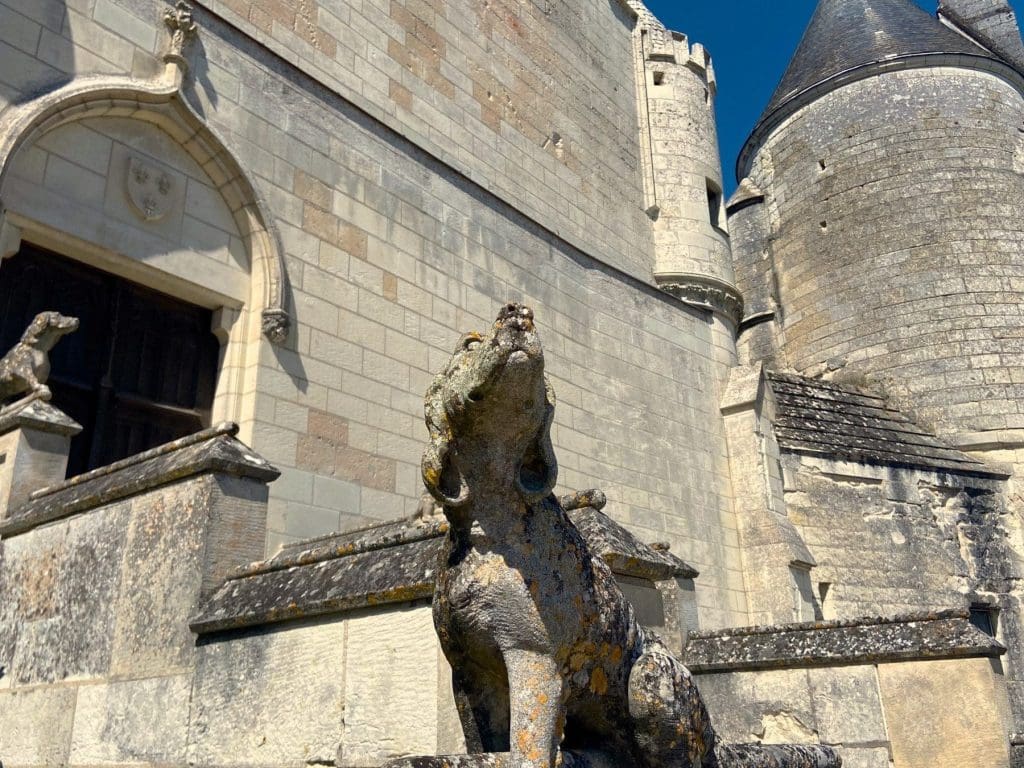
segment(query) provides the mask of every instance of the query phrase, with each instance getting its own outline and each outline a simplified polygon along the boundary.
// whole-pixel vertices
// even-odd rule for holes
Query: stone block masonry
[[[349,4],[304,0],[298,4],[269,0],[208,0],[204,4],[356,105],[395,128],[418,145],[475,178],[486,179],[489,188],[589,252],[646,277],[650,270],[650,235],[637,194],[640,172],[631,38],[634,15],[625,4],[588,0],[582,4],[563,1],[540,3],[419,0]],[[622,199],[636,202],[623,210]]]

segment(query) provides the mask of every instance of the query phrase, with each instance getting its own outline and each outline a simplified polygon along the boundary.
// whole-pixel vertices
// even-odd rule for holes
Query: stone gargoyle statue
[[[79,325],[78,319],[66,316],[54,311],[46,311],[37,314],[18,342],[0,361],[0,405],[20,396],[28,398],[49,399],[50,391],[46,384],[50,371],[49,353],[63,336],[76,330]]]
[[[554,768],[559,765],[580,768],[833,768],[841,761],[828,747],[720,746],[691,674],[655,635],[641,627],[607,565],[592,553],[553,492],[558,469],[550,435],[556,400],[544,373],[544,359],[531,310],[520,304],[505,305],[488,334],[470,333],[462,337],[449,363],[427,391],[425,409],[430,441],[422,461],[423,480],[450,523],[434,594],[434,623],[444,652],[452,668],[455,699],[470,755],[393,760],[388,768]]]

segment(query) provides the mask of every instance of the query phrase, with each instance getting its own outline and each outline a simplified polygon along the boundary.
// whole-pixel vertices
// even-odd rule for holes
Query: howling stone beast
[[[46,399],[51,395],[46,383],[50,370],[49,353],[61,337],[76,330],[80,324],[76,318],[64,316],[55,311],[46,311],[38,314],[23,334],[20,341],[0,360],[0,404],[20,395],[34,396]]]
[[[592,556],[584,540],[552,494],[558,470],[549,434],[555,407],[554,394],[544,375],[544,361],[531,310],[516,303],[503,308],[488,335],[470,333],[461,339],[452,359],[427,392],[426,412],[431,441],[423,460],[423,477],[429,491],[440,501],[450,525],[434,598],[434,620],[444,652],[452,666],[455,697],[470,752],[510,752],[511,768],[553,768],[560,748],[581,755],[596,751],[613,766],[645,768],[703,768],[716,765],[714,732],[690,674],[655,636],[643,630],[605,562]]]

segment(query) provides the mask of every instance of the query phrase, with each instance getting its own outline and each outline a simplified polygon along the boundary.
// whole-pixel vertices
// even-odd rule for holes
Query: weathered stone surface
[[[340,764],[357,768],[373,768],[396,756],[436,751],[438,747],[439,700],[438,691],[441,686],[450,686],[449,677],[441,677],[442,663],[432,631],[431,612],[427,605],[416,605],[400,610],[354,616],[348,620],[347,649],[348,666],[345,681],[345,729]]]
[[[333,535],[288,547],[272,559],[236,569],[193,619],[191,628],[201,633],[237,628],[431,597],[448,522],[442,517],[400,521]],[[644,544],[601,512],[588,506],[568,513],[594,551],[620,576],[645,579],[693,578],[697,572],[670,552]]]
[[[346,627],[343,621],[292,626],[286,631],[231,635],[201,644],[197,650],[196,684],[189,730],[188,762],[214,766],[278,766],[299,763],[334,763],[346,729],[345,682],[347,670],[357,669],[364,660],[354,655],[350,668],[346,663]],[[388,701],[376,701],[377,708],[386,709]]]
[[[229,581],[221,588],[191,621],[193,631],[204,633],[348,611],[368,606],[430,598],[441,548],[441,540],[434,537],[410,542],[396,549],[378,549],[325,560],[309,565],[268,572]]]
[[[36,492],[28,503],[10,512],[8,518],[0,523],[0,536],[8,537],[56,520],[206,471],[212,471],[269,482],[281,474],[272,466],[234,438],[238,429],[237,425],[226,423],[71,479],[57,486]]]
[[[82,686],[78,691],[71,745],[70,765],[94,766],[100,765],[180,765],[184,763],[190,697],[192,684],[191,674],[175,676]]]
[[[846,747],[840,750],[843,761],[843,768],[892,768],[893,764],[890,759],[890,752],[888,747],[870,747],[856,748]]]
[[[194,639],[182,619],[193,607],[201,586],[207,522],[212,513],[214,484],[203,480],[195,483],[175,483],[131,504],[126,523],[124,547],[121,553],[121,574],[117,592],[112,596],[115,621],[112,634],[111,675],[138,678],[188,669],[192,666]]]
[[[911,467],[993,477],[1007,477],[1005,470],[994,469],[943,442],[928,431],[915,424],[881,397],[860,389],[770,370],[766,375],[775,395],[778,406],[774,427],[780,447],[784,450],[820,454],[836,459],[901,467]]]
[[[48,527],[34,536],[5,539],[3,543],[4,605],[0,633],[13,635],[12,640],[0,642],[11,653],[5,659],[16,684],[39,684],[102,677],[110,672],[115,624],[115,602],[120,589],[121,565],[131,506],[123,501],[64,525]]]
[[[0,730],[0,751],[4,764],[10,768],[55,768],[68,764],[76,697],[76,689],[69,687],[21,691],[0,691],[0,722],[3,726]]]
[[[803,670],[772,670],[751,674],[702,674],[697,677],[697,684],[706,702],[716,728],[724,741],[742,743],[758,740],[775,743],[781,740],[803,743],[817,743],[819,736],[817,732],[814,705],[808,686],[807,672]]]
[[[824,743],[846,745],[875,743],[884,743],[887,738],[886,724],[878,689],[878,684],[874,669],[869,666],[841,666],[808,670],[808,679],[817,732]],[[850,762],[844,752],[844,764],[848,767]]]
[[[696,673],[781,668],[808,667],[916,659],[996,658],[1007,651],[1001,644],[972,625],[965,613],[948,612],[891,619],[866,619],[690,633],[686,656],[689,665]]]
[[[982,761],[992,768],[1009,768],[1009,713],[999,702],[1006,702],[1001,673],[996,673],[988,659],[980,658],[971,660],[882,665],[878,670],[879,686],[886,713],[895,765],[908,768],[958,768]]]
[[[656,581],[674,578],[694,579],[700,574],[666,549],[657,549],[639,541],[636,536],[594,507],[585,506],[567,513],[570,519],[585,539],[592,554],[602,558],[615,573]]]
[[[0,518],[6,517],[7,511],[23,504],[34,491],[61,481],[65,478],[71,438],[82,430],[81,426],[65,414],[42,399],[31,396],[0,410]]]

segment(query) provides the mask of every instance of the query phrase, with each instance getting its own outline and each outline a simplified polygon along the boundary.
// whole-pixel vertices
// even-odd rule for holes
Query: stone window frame
[[[214,310],[213,332],[221,343],[217,389],[213,409],[213,421],[228,420],[251,426],[254,419],[254,398],[243,394],[246,370],[259,365],[261,336],[274,345],[284,345],[293,334],[289,296],[290,290],[280,236],[255,185],[228,146],[189,105],[181,93],[181,78],[173,74],[149,82],[120,77],[86,77],[32,100],[0,110],[0,261],[17,253],[23,240],[152,288],[181,297]],[[4,195],[11,169],[22,148],[29,147],[49,132],[74,122],[99,117],[128,118],[157,126],[170,136],[206,173],[232,213],[247,250],[250,266],[250,283],[247,301],[226,301],[224,296],[171,273],[143,269],[129,257],[61,232],[22,213],[11,211],[4,205]]]

